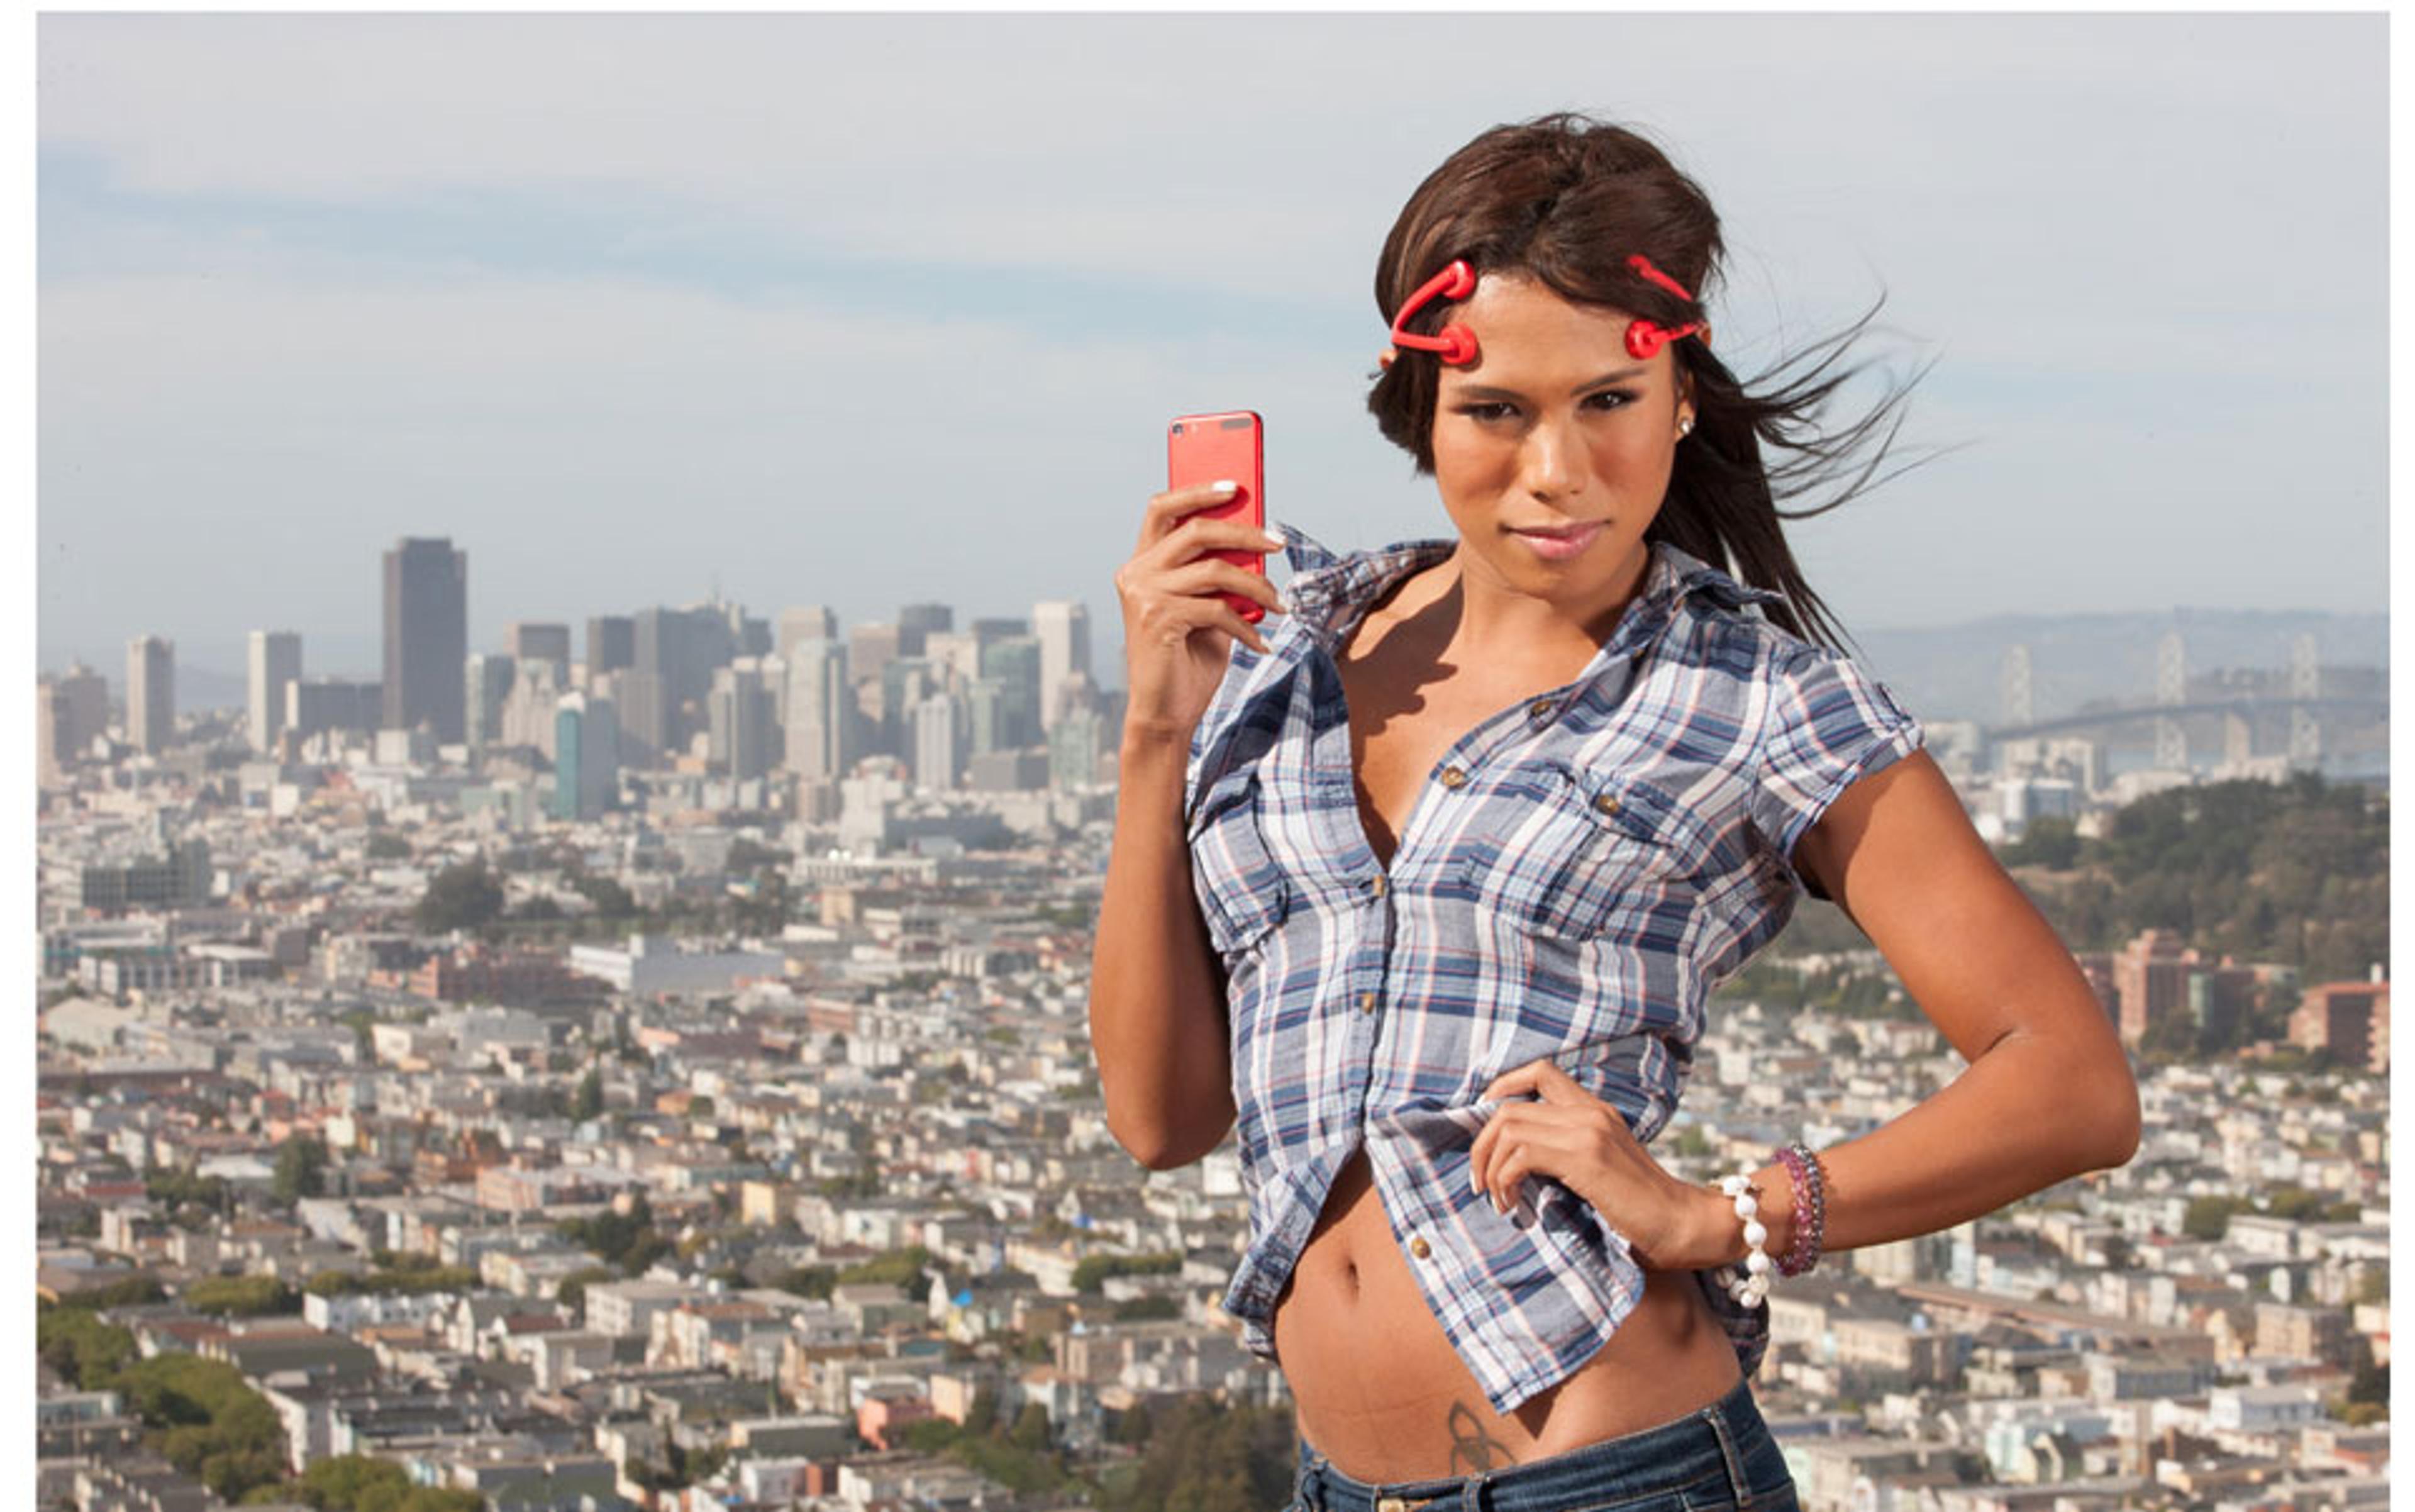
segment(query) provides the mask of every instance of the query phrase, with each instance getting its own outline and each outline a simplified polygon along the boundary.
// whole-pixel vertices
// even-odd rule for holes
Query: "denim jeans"
[[[1759,1412],[1747,1382],[1741,1379],[1723,1399],[1674,1421],[1527,1463],[1466,1476],[1371,1485],[1342,1475],[1302,1440],[1294,1499],[1284,1512],[1800,1512],[1795,1489],[1779,1447]]]

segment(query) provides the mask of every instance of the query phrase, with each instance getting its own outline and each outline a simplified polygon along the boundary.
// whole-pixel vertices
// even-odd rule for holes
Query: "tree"
[[[322,1195],[328,1158],[324,1145],[314,1135],[299,1134],[289,1136],[279,1146],[271,1190],[278,1203],[289,1206],[303,1197]]]
[[[580,1081],[570,1109],[570,1115],[576,1121],[583,1123],[592,1120],[601,1113],[604,1105],[603,1087],[599,1070],[591,1067]]]
[[[195,1310],[228,1317],[254,1317],[291,1314],[300,1311],[301,1296],[275,1276],[213,1277],[194,1282],[184,1293],[183,1301]]]
[[[502,914],[504,899],[502,886],[488,870],[482,859],[447,866],[431,879],[414,912],[420,929],[428,933],[480,929]]]
[[[1008,1435],[1009,1442],[1016,1447],[1030,1451],[1040,1451],[1048,1448],[1051,1443],[1050,1424],[1045,1405],[1033,1400],[1024,1405]]]
[[[412,848],[409,841],[400,835],[385,829],[371,831],[367,842],[366,854],[368,860],[407,860],[412,855]]]

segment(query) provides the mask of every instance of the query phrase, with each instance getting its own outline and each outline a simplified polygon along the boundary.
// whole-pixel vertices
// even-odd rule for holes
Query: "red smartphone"
[[[1228,480],[1238,485],[1238,493],[1227,502],[1195,513],[1206,517],[1241,519],[1263,531],[1266,523],[1263,497],[1263,427],[1259,414],[1245,411],[1179,416],[1170,424],[1168,433],[1168,488]],[[1265,576],[1264,553],[1239,549],[1219,549],[1206,554]],[[1222,591],[1219,596],[1247,622],[1258,623],[1265,613],[1264,605],[1238,594]]]

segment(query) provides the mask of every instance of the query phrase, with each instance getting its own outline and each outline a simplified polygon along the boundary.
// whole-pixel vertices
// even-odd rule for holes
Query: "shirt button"
[[[1439,780],[1448,788],[1456,789],[1463,786],[1467,780],[1465,772],[1456,765],[1446,768],[1439,775]]]
[[[1539,699],[1531,704],[1529,710],[1530,717],[1539,720],[1548,717],[1554,707],[1550,699]]]
[[[1411,1253],[1417,1258],[1422,1260],[1429,1257],[1432,1250],[1428,1242],[1422,1235],[1412,1238],[1409,1247]]]
[[[1388,880],[1385,875],[1379,873],[1370,880],[1369,887],[1372,895],[1380,897],[1386,893]]]
[[[1597,796],[1593,804],[1600,813],[1615,816],[1620,810],[1620,803],[1614,795],[1606,792]]]
[[[1375,1011],[1377,1001],[1377,994],[1372,990],[1361,992],[1358,998],[1358,1006],[1362,1011],[1371,1014]]]

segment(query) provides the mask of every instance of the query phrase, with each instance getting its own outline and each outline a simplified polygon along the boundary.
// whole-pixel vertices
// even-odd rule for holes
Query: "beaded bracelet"
[[[1722,1193],[1732,1199],[1735,1215],[1741,1220],[1748,1251],[1742,1265],[1721,1266],[1716,1274],[1732,1299],[1748,1308],[1760,1306],[1765,1297],[1772,1261],[1762,1247],[1768,1235],[1765,1227],[1758,1220],[1758,1205],[1749,1169],[1721,1177],[1718,1186]]]
[[[1808,1145],[1798,1141],[1776,1152],[1776,1160],[1788,1171],[1793,1198],[1792,1242],[1778,1261],[1778,1275],[1790,1278],[1807,1273],[1816,1265],[1824,1234],[1824,1165]]]

